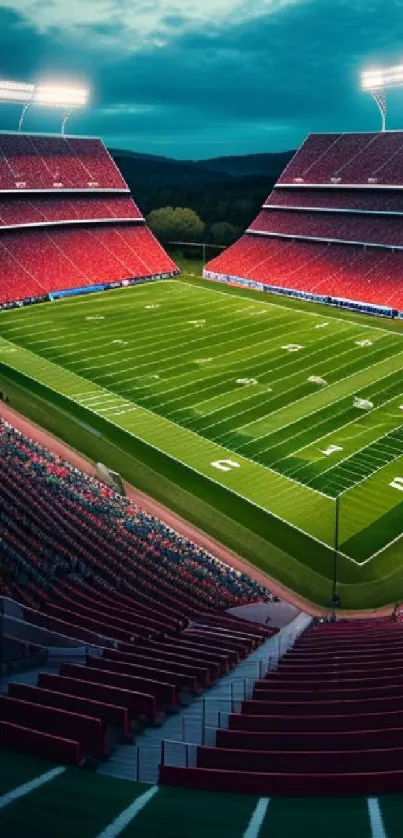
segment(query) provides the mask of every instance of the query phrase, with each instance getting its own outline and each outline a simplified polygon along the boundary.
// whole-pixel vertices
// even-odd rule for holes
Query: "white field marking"
[[[320,453],[321,453],[325,456],[329,456],[334,453],[341,451],[343,451],[343,448],[339,446],[335,445],[330,445],[327,449],[323,450],[319,449]]]
[[[297,405],[306,399],[311,398],[317,394],[311,392],[300,398],[290,401],[278,408],[269,412],[258,418],[251,421],[234,427],[235,431],[243,431],[252,425],[256,425],[265,422],[278,413],[287,411],[292,406]],[[298,416],[290,421],[285,423],[282,427],[289,427],[309,415],[313,415],[324,408],[329,407],[347,396],[338,396],[320,407]],[[331,387],[337,388],[340,382],[352,377],[361,374],[377,365],[373,365],[357,370],[350,375],[327,384],[322,385],[323,391]],[[236,419],[241,416],[250,409],[247,402],[253,395],[247,395],[241,400],[237,400],[234,404],[242,406],[243,409],[232,413],[231,421]],[[263,434],[251,436],[248,441],[242,444],[246,446],[260,440],[267,439],[281,428],[276,427]],[[204,413],[204,418],[220,412],[231,406],[232,402],[230,402],[210,412]],[[216,420],[204,428],[204,430],[215,427],[222,420],[218,417]],[[286,394],[292,394],[293,390],[298,388],[298,384],[288,390],[280,391]],[[278,379],[274,379],[274,384],[282,383],[286,380],[284,376]],[[330,374],[335,375],[338,369],[344,368],[344,364],[339,367],[333,368]],[[298,370],[289,375],[288,380],[292,377],[300,375]],[[390,372],[385,375],[376,379],[376,383],[386,377],[390,375]],[[315,368],[316,362],[309,367],[304,369],[304,372],[308,372],[310,368]],[[362,390],[364,385],[361,384],[355,392]],[[203,403],[198,403],[192,408],[196,408]],[[384,358],[382,364],[388,359]],[[343,353],[338,357],[341,358]]]
[[[0,809],[2,809],[47,783],[63,773],[67,768],[60,766],[52,769],[21,785],[6,793],[0,797]]]
[[[281,346],[281,349],[291,352],[296,352],[304,348],[303,346],[296,344],[289,344]]]
[[[362,348],[371,346],[373,343],[371,340],[367,339],[363,339],[361,340],[357,340],[355,341],[355,345]]]
[[[385,829],[382,815],[379,804],[379,799],[375,797],[367,798],[368,813],[370,822],[371,834],[372,838],[387,838],[387,834]]]
[[[395,488],[401,491],[403,491],[403,478],[401,477],[395,477],[389,485],[391,488]]]
[[[183,317],[194,312],[194,304],[179,310],[173,308],[168,325],[164,325],[164,333],[169,337],[170,332],[188,334],[192,330],[183,328]],[[80,341],[80,347],[84,347],[88,344],[89,348],[97,346],[97,340],[100,346],[104,344],[104,338],[99,333],[88,336],[88,329],[85,328],[76,330],[77,337]],[[147,337],[161,334],[161,324],[154,326],[154,328],[150,327],[148,317],[147,320],[136,320],[136,325],[143,326],[147,329]],[[121,333],[125,333],[126,328],[131,337],[133,325],[133,315],[132,313],[126,317],[122,316],[119,321],[120,329]],[[202,304],[202,309],[206,308],[209,313],[215,304],[210,302],[207,304]],[[228,322],[228,310],[223,310],[223,321]],[[31,323],[32,336],[42,333],[34,329]],[[67,354],[72,355],[77,354],[78,350]],[[47,335],[49,330],[47,330],[43,333]],[[146,340],[145,345],[150,341]],[[143,345],[140,340],[139,345]],[[214,321],[219,324],[220,321]],[[59,331],[58,328],[53,331]],[[283,319],[279,317],[276,319]]]
[[[323,378],[319,376],[311,375],[308,379],[309,382],[322,385],[327,385],[328,382]]]
[[[313,327],[316,329],[324,328],[329,326],[329,324],[328,322],[325,322],[317,324]]]
[[[258,503],[223,484],[218,484],[223,486],[229,493],[244,500],[256,508],[291,526],[297,531],[323,546],[328,550],[332,549],[329,545],[317,537],[307,532],[296,524],[292,523],[276,513],[263,507]],[[163,454],[175,462],[179,462],[195,474],[199,475],[213,483],[215,483],[214,479],[190,465],[180,458],[172,455],[152,443],[148,443],[156,451]],[[330,502],[335,503],[333,498],[316,489],[312,489],[301,483],[284,475],[280,475],[269,468],[262,466],[261,467],[281,478],[284,483],[288,481],[323,497]],[[134,433],[129,428],[116,423],[108,417],[104,417],[110,424],[141,440],[138,434]],[[339,550],[339,554],[359,567],[361,563]],[[186,429],[189,434],[201,440],[205,443],[209,441],[192,431]],[[240,459],[244,460],[250,465],[259,465],[248,459],[239,455]],[[222,446],[218,446],[224,451],[233,456],[234,452]],[[75,402],[74,397],[66,393],[61,394]],[[97,412],[90,407],[86,407],[88,411],[98,416]],[[61,393],[49,384],[45,385],[57,393]],[[29,349],[25,351],[36,359],[36,356]],[[34,376],[27,373],[31,379],[41,384]],[[71,373],[65,370],[70,376],[79,377],[75,373]],[[144,412],[154,414],[146,408],[141,408]],[[55,376],[56,381],[60,381],[60,376]],[[55,366],[53,362],[48,362],[48,365]],[[164,420],[168,422],[171,420]]]
[[[396,460],[403,456],[403,452],[399,452],[390,460],[382,465],[375,468],[368,474],[340,492],[339,495],[344,495],[345,493],[354,489],[359,485],[372,477],[372,476],[377,473],[381,474],[382,470],[388,467]],[[395,431],[399,430],[399,427],[390,429],[378,438],[362,446],[340,462],[340,465],[344,465],[354,457],[375,443],[378,444],[383,439]],[[320,478],[324,474],[333,469],[337,466],[330,466],[329,468],[320,473]],[[309,482],[305,485],[309,486]]]
[[[362,420],[355,418],[342,425],[337,429],[329,431],[328,433],[318,437],[314,440],[309,445],[305,445],[301,448],[293,449],[288,456],[292,456],[309,448],[316,445],[328,437],[338,434],[343,435],[343,441],[347,441],[355,438],[368,430],[366,426],[361,430],[351,437],[345,437],[343,431],[350,425],[357,423],[357,427],[361,427]],[[391,398],[385,401],[373,410],[371,417],[379,410],[383,409],[387,404],[395,399],[399,398],[399,396],[392,396]],[[381,422],[374,425],[371,424],[371,429],[378,427],[384,427],[387,422]],[[263,449],[260,453],[264,453],[268,449]],[[397,428],[389,428],[389,432]],[[301,431],[303,434],[305,431]],[[373,441],[376,441],[376,437]],[[298,433],[295,438],[299,435]]]
[[[219,459],[221,460],[212,461],[211,464],[214,467],[219,470],[226,472],[230,471],[236,468],[240,468],[240,464],[235,461],[228,459]]]
[[[254,385],[258,384],[258,380],[254,378],[240,378],[236,379],[236,384],[241,385]]]
[[[134,406],[127,409],[116,412],[111,415],[116,416],[118,416],[124,414],[125,414],[136,411],[138,408]]]
[[[367,370],[371,370],[380,364],[384,364],[387,359],[384,359],[357,371],[326,386],[329,387],[336,387],[341,383]],[[328,407],[335,402],[331,402],[327,405],[324,405],[300,416],[283,426],[281,427],[289,427],[302,419],[314,414],[325,407]],[[265,417],[262,417],[262,421],[269,416],[271,417],[284,409],[310,398],[315,395],[311,393],[272,412]],[[362,390],[365,385],[361,385],[357,390],[350,394],[340,396],[335,401],[343,399],[349,396],[354,396],[354,393]],[[379,384],[378,383],[391,375],[391,373],[389,372],[384,375],[377,378],[373,383]],[[260,436],[253,437],[251,441],[257,441],[271,435],[272,431],[268,434],[264,434]],[[243,430],[254,422],[251,422],[236,429],[239,430]],[[397,353],[392,357],[397,358],[403,353]],[[402,358],[402,368],[403,366],[403,357]],[[396,373],[400,370],[396,370],[394,372]],[[255,422],[261,420],[254,420]],[[323,388],[324,391],[327,388]]]
[[[353,402],[353,406],[356,408],[363,410],[372,410],[374,406],[373,402],[370,402],[372,401],[357,397],[354,397]]]
[[[131,352],[133,348],[109,351],[107,355],[101,356],[97,351],[97,341],[88,337],[88,339],[77,342],[77,349],[64,354],[66,359],[78,355],[80,360],[84,348],[86,352],[86,343],[92,358],[95,352],[97,358],[102,357],[112,357],[116,356],[116,360],[110,362],[104,366],[112,366],[120,363],[124,353]],[[172,347],[169,330],[164,327],[165,341],[158,339],[158,348],[147,355],[147,363],[137,365],[137,369],[143,366],[148,366],[151,361],[157,362],[161,358],[166,358],[166,351]],[[175,344],[175,350],[178,354],[172,357],[182,358],[184,354],[191,354],[191,349],[184,353],[180,351],[182,347],[187,348],[195,344],[194,348],[199,347],[199,338],[189,339],[189,335],[193,330],[183,330],[172,326],[176,336],[183,336],[183,342]],[[252,333],[247,331],[247,324],[242,323],[236,328],[232,326],[230,344],[238,341],[245,335],[252,334],[258,336],[263,335],[259,329]],[[228,324],[228,313],[224,319],[216,319],[210,327],[209,338],[223,335]],[[153,336],[147,327],[147,340],[136,343],[136,349],[140,357],[143,349],[149,347]],[[215,348],[228,345],[228,338],[220,343],[216,343]],[[99,340],[99,345],[103,348],[105,341],[105,337]],[[161,325],[155,334],[159,339],[161,335]],[[258,342],[263,343],[264,339]],[[244,345],[240,348],[245,349]],[[132,329],[132,323],[129,328]]]
[[[105,408],[99,407],[96,408],[98,412],[103,414],[104,413],[118,410],[121,408],[127,408],[130,406],[132,406],[131,403],[124,403],[120,404],[117,402],[113,405]]]
[[[293,371],[287,373],[287,367],[294,365],[296,359],[291,359],[283,364],[280,369],[281,373],[282,373],[280,377],[274,379],[273,383],[280,383],[284,382],[290,378],[299,374],[299,370]],[[308,363],[311,365],[304,368],[306,372],[309,372],[309,369],[316,366],[317,362],[315,358],[317,354],[322,352],[322,348],[318,346],[318,342],[317,342],[314,349],[305,355],[305,359],[310,362]],[[278,356],[272,359],[273,363],[273,366],[269,366],[263,370],[262,375],[268,375],[272,372],[279,372],[278,363]],[[209,416],[226,409],[231,405],[231,402],[221,407],[210,411],[204,414],[205,417]],[[264,355],[264,351],[257,355],[251,356],[247,353],[247,362],[253,364],[254,359],[255,359],[261,355]],[[197,408],[204,404],[212,399],[207,398],[193,404],[192,407]],[[346,351],[338,354],[338,360],[351,351],[351,349],[347,348]],[[235,400],[237,405],[247,401],[250,397],[248,394],[245,399],[239,400]],[[277,410],[285,409],[284,408],[296,403],[302,399],[298,399],[293,402],[289,402],[287,405]],[[237,413],[233,414],[234,418],[239,415],[240,415],[248,409],[246,406],[245,410],[239,411]],[[253,422],[248,423],[240,427],[245,428],[257,421],[261,420],[253,420]],[[273,414],[279,411],[271,411],[273,412],[261,418],[263,419],[270,415],[275,415]],[[340,367],[335,367],[337,368],[331,370],[332,374],[337,372]],[[247,352],[249,347],[242,346],[242,351]],[[231,352],[226,354],[232,354],[236,351],[241,351],[241,348],[237,350],[231,350]],[[338,339],[334,345],[336,349],[340,342]],[[340,383],[338,382],[344,380],[340,378],[337,382],[333,382],[333,384]],[[172,391],[170,390],[168,391],[163,391],[161,395],[165,395],[165,393]],[[369,369],[371,365],[364,368],[365,369]],[[334,347],[332,343],[329,347],[330,348]],[[274,352],[277,349],[274,347],[272,351]],[[203,392],[199,388],[198,393]],[[257,346],[261,346],[263,344],[256,344]],[[162,402],[161,405],[166,404],[166,402]],[[222,357],[226,356],[224,355],[220,357],[220,362]],[[261,363],[257,364],[260,368]],[[222,373],[225,374],[225,368]],[[210,384],[207,388],[202,389],[209,389]],[[177,390],[177,388],[172,388],[173,390]],[[209,381],[209,379],[207,378],[204,380]],[[255,437],[255,439],[259,439],[259,437]],[[357,370],[360,372],[364,370]],[[236,392],[234,389],[234,396]],[[177,399],[181,398],[179,395]],[[184,385],[186,387],[186,381]],[[307,394],[310,396],[313,394]],[[266,437],[266,434],[262,435]],[[221,368],[221,362],[220,365]]]
[[[381,327],[362,323],[354,320],[343,320],[343,317],[330,314],[326,314],[327,319],[333,320],[339,323],[342,322],[348,322],[353,323],[360,328],[372,329],[378,331],[389,334],[392,333],[403,338],[403,334],[392,330],[385,329]],[[293,305],[291,309],[283,304],[270,301],[263,300],[260,304],[284,310],[296,311],[308,317],[322,317],[325,315],[316,312],[308,311],[304,309],[300,309]],[[237,297],[238,295],[224,292],[215,287],[211,287],[197,286],[198,290],[212,292],[228,297]],[[193,287],[196,287],[191,284],[181,280],[181,284],[187,284]],[[245,301],[251,303],[251,301],[248,297],[244,297]],[[243,290],[249,290],[244,288]]]
[[[224,486],[226,490],[235,496],[245,500],[253,506],[273,516],[274,518],[292,526],[295,530],[299,532],[328,549],[332,549],[329,545],[310,533],[308,533],[297,525],[270,510],[263,507],[254,501],[231,488]],[[267,466],[261,466],[265,469],[286,481],[299,485],[315,494],[318,494],[335,503],[335,499],[317,489],[313,489],[306,484],[301,483],[286,475],[280,474]],[[178,461],[195,473],[213,482],[216,482],[206,474],[191,466],[184,461],[167,453],[154,444],[148,443],[157,451],[164,454],[174,461]],[[349,561],[360,567],[371,561],[374,556],[386,549],[390,545],[386,545],[374,555],[361,562],[339,550],[339,554]],[[203,440],[203,442],[210,442],[195,432],[186,429],[188,433],[198,438]],[[135,437],[141,439],[138,435],[134,433],[128,428],[123,427],[126,432]],[[27,349],[23,351],[32,356],[36,362],[37,356],[30,350]],[[237,455],[251,465],[256,463],[241,455]],[[107,421],[119,428],[121,430],[123,426],[115,424],[108,416]],[[73,395],[62,393],[66,396],[77,403],[77,401]],[[87,410],[96,415],[100,415],[88,405]],[[220,447],[231,455],[235,453],[221,445]],[[68,374],[78,378],[82,378],[75,373],[72,373],[68,370],[65,370]],[[143,412],[154,414],[146,408],[142,408]],[[50,385],[46,385],[55,392],[60,392]],[[30,375],[31,379],[40,383],[34,376]],[[54,362],[49,361],[47,364],[55,366]],[[110,392],[106,388],[101,388],[106,392]],[[57,375],[55,379],[59,379]],[[397,539],[394,539],[390,544]],[[169,422],[171,420],[164,420]]]
[[[194,363],[201,364],[209,363],[213,361],[213,357],[208,357],[210,358],[204,358],[194,359]]]
[[[121,378],[121,372],[122,356],[120,353],[118,358],[114,361],[104,364],[103,368],[119,366],[117,372],[111,374],[120,376],[119,381],[131,382],[132,381],[138,379],[140,370],[143,368],[148,369],[151,363],[156,363],[160,360],[165,361],[166,357],[166,353],[165,350],[156,350],[156,351],[147,356],[147,361],[142,364],[137,364],[135,375]],[[276,346],[269,346],[275,343],[276,340],[281,339],[280,335],[275,335],[265,340],[260,340],[255,344],[253,346],[259,347],[260,351],[258,355],[252,356],[253,359],[260,356],[264,357],[264,344],[269,343],[268,351],[275,353],[277,348]],[[229,349],[226,353],[217,354],[216,358],[219,362],[220,367],[223,367],[223,360],[226,356],[241,352],[245,353],[248,360],[249,361],[251,357],[250,354],[246,354],[250,348],[243,343],[241,346]],[[186,352],[181,351],[176,356],[170,356],[170,360],[178,358],[184,365],[187,361],[187,356],[192,354],[194,350],[194,346]],[[229,340],[223,340],[222,343],[215,343],[214,348],[219,352],[220,346],[228,347]],[[167,372],[177,369],[178,364],[176,363],[164,367],[164,371]],[[208,389],[211,385],[209,376],[208,375],[196,380],[207,381],[208,383],[208,387],[203,389]],[[175,381],[176,379],[189,376],[188,370],[187,369],[184,373],[175,375]],[[169,393],[173,391],[177,392],[177,386],[173,386],[161,394]],[[192,343],[196,343],[199,348],[199,341],[187,341],[183,346],[189,347]],[[239,340],[238,336],[229,342],[233,343]],[[97,354],[98,361],[105,356]],[[181,345],[177,345],[175,348],[176,350],[180,349]],[[315,349],[314,352],[309,354],[315,354],[320,349]],[[183,386],[188,386],[186,379]],[[129,356],[128,360],[131,364],[132,359]],[[95,370],[98,366],[98,362],[94,368]],[[92,355],[94,351],[93,348],[91,348]],[[90,367],[86,367],[86,369],[91,369],[91,365]],[[304,327],[304,333],[307,331]],[[271,370],[270,366],[267,371]],[[232,334],[234,334],[234,330],[232,330]],[[153,360],[153,356],[157,357]],[[294,363],[291,361],[286,363]],[[222,372],[225,372],[224,367]],[[286,365],[284,363],[283,369]],[[256,334],[260,335],[260,332]],[[177,397],[179,400],[180,396]],[[108,358],[111,354],[110,352]]]
[[[322,348],[318,346],[318,342],[316,342],[313,350],[310,351],[304,356],[308,364],[304,368],[305,373],[310,371],[308,370],[316,366],[317,361],[315,360],[315,356],[322,351]],[[287,367],[289,366],[293,367],[295,360],[293,359],[282,365],[280,370],[282,374],[279,378],[275,379],[276,383],[280,383],[293,376],[298,375],[298,370],[287,374]],[[273,359],[274,366],[269,366],[263,370],[262,375],[267,375],[273,371],[279,373],[278,364],[278,357]],[[340,360],[342,357],[351,353],[351,347],[347,347],[345,351],[338,353],[337,360]],[[337,348],[341,342],[339,338],[332,343],[325,347],[326,349]],[[339,367],[333,368],[330,370],[331,374],[335,374],[338,370],[344,368],[344,363]],[[253,361],[263,353],[259,353],[259,355],[252,356],[248,355],[247,360],[253,363]],[[366,369],[370,369],[371,366],[375,366],[375,364],[369,364],[361,370],[355,371],[352,375],[363,371]],[[209,399],[205,399],[192,406],[197,407],[203,404],[205,401],[209,401]],[[242,426],[243,427],[247,427],[254,422],[261,420],[252,420],[254,421]],[[206,416],[212,414],[217,411],[213,410],[205,414]],[[290,405],[296,403],[302,399],[298,399],[293,402],[287,403]],[[332,382],[334,385],[345,379],[338,379],[338,382]],[[273,411],[272,414],[266,414],[271,415],[278,411]],[[245,351],[245,347],[241,348]],[[236,401],[238,405],[240,402]],[[283,408],[279,408],[279,410],[283,409],[285,406]],[[383,362],[386,360],[384,357]],[[261,365],[259,362],[259,368]],[[164,396],[164,393],[160,394]],[[334,360],[334,358],[329,360]],[[225,407],[220,409],[225,409]],[[275,351],[274,347],[273,351]]]
[[[265,818],[270,801],[270,798],[260,798],[253,812],[247,828],[243,834],[243,838],[258,838],[263,822]]]
[[[90,316],[86,316],[85,319],[85,320],[90,321],[95,321],[104,320],[105,318],[105,316],[101,315],[94,315]]]
[[[117,838],[120,834],[135,818],[145,807],[158,791],[160,786],[155,785],[134,800],[127,808],[122,811],[118,817],[114,820],[103,830],[98,834],[97,838]]]

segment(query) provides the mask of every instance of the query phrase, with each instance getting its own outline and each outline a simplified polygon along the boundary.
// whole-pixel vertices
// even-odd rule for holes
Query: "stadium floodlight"
[[[0,80],[0,103],[18,104],[22,106],[22,111],[19,122],[19,130],[21,130],[26,112],[32,106],[58,108],[63,109],[64,113],[61,129],[63,134],[68,119],[73,110],[84,107],[88,104],[89,92],[86,88],[58,85],[50,83],[32,84]]]
[[[386,98],[386,90],[395,87],[403,86],[403,63],[389,68],[375,68],[361,72],[361,90],[370,93],[374,99],[380,111],[382,123],[382,131],[386,130],[387,103]]]

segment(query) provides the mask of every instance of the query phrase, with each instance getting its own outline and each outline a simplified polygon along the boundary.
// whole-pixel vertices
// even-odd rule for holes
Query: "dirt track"
[[[312,615],[322,615],[328,613],[326,609],[322,609],[299,596],[249,563],[238,555],[204,532],[147,495],[125,482],[127,496],[135,503],[146,511],[161,519],[183,536],[191,540],[236,569],[248,574],[257,581],[266,586],[279,597],[289,602],[296,607]],[[24,434],[50,450],[56,455],[61,457],[82,471],[92,476],[96,476],[96,470],[92,462],[54,436],[24,417],[9,406],[0,401],[0,416]],[[348,612],[348,617],[391,614],[393,607],[357,613]],[[340,615],[346,613],[341,610]]]

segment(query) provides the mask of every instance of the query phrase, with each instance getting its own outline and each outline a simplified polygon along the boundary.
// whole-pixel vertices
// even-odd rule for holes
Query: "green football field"
[[[192,791],[178,788],[154,787],[118,779],[79,769],[56,769],[51,763],[4,751],[0,757],[0,829],[2,838],[113,838],[218,838],[323,838],[324,834],[330,838],[400,838],[402,832],[403,802],[401,794],[378,799],[354,798],[259,798],[255,796]]]
[[[32,398],[59,412],[58,434],[72,417],[80,429],[79,436],[92,435],[101,460],[107,443],[126,454],[118,469],[138,486],[131,455],[154,473],[154,485],[146,488],[242,553],[244,557],[315,601],[329,603],[331,585],[336,496],[340,496],[339,579],[345,607],[373,606],[403,598],[403,335],[398,324],[367,318],[345,316],[337,311],[251,292],[235,292],[215,284],[184,277],[0,313],[0,369],[6,382],[30,393]],[[86,451],[86,446],[75,439],[76,447]]]

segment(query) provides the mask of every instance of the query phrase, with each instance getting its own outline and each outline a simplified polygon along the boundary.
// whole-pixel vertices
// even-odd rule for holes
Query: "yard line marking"
[[[248,826],[243,834],[243,838],[258,838],[270,801],[270,798],[260,798],[253,812]]]
[[[339,401],[355,394],[366,387],[376,385],[394,373],[396,373],[403,369],[403,358],[402,361],[402,367],[377,378],[367,384],[361,385],[355,390],[323,404],[319,407],[306,413],[304,413],[292,420],[276,427],[268,433],[258,436],[251,437],[247,442],[242,444],[243,448],[262,439],[270,437],[274,432],[287,427],[288,428],[300,421],[319,412],[325,408],[329,407]],[[320,398],[320,396],[332,387],[336,388],[342,382],[367,371],[371,370],[379,364],[384,363],[391,358],[385,358],[367,367],[365,367],[325,387],[320,390],[306,395],[299,399],[273,411],[260,419],[237,428],[236,431],[242,431],[250,425],[259,422],[263,421],[282,411],[286,411],[290,407],[299,403],[309,398],[314,399],[315,397]],[[397,358],[403,353],[398,353],[392,358]]]
[[[127,808],[123,810],[117,818],[113,821],[103,830],[98,834],[97,838],[116,838],[134,819],[145,807],[158,791],[160,786],[155,785],[134,800]]]
[[[373,326],[368,324],[362,323],[353,320],[345,322],[352,322],[361,328],[373,329],[385,333],[392,333],[403,337],[400,333],[377,326]],[[198,289],[206,291],[213,291],[218,294],[228,297],[234,297],[239,299],[239,295],[224,292],[214,287],[212,288],[200,286],[196,286]],[[324,313],[319,313],[297,308],[293,306],[291,311],[298,311],[306,316],[317,317],[325,317]],[[288,310],[288,307],[283,304],[270,301],[262,300],[259,304]],[[340,322],[341,318],[335,315],[329,314],[326,312],[327,319],[331,319]],[[195,287],[192,283],[180,280],[184,284]],[[251,302],[250,297],[245,297],[249,302]],[[200,278],[209,281],[203,277]],[[246,287],[242,290],[248,290]]]
[[[370,822],[371,832],[372,838],[387,838],[387,834],[385,829],[382,815],[379,804],[379,800],[375,797],[367,798],[368,811]]]
[[[6,793],[0,797],[0,810],[11,804],[15,801],[35,790],[44,784],[49,782],[64,772],[67,768],[60,766],[52,769],[21,785]]]

